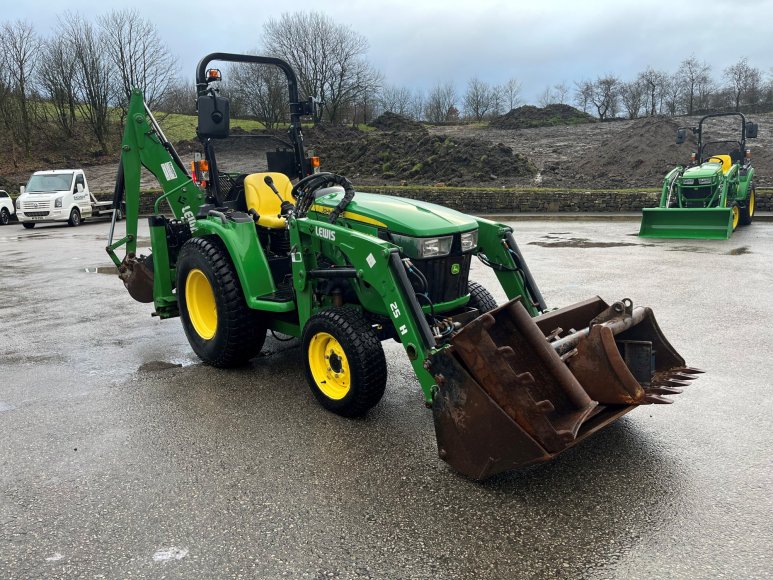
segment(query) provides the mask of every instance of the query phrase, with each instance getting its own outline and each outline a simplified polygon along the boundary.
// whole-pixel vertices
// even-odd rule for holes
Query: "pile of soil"
[[[396,138],[393,132],[374,131],[370,133],[362,133],[355,139],[327,139],[317,133],[308,137],[307,141],[322,158],[324,167],[349,177],[362,184],[375,184],[388,182],[403,181],[413,184],[478,185],[504,184],[503,180],[534,175],[537,169],[525,156],[514,153],[511,148],[500,143],[495,144],[472,138],[453,138],[443,135],[431,135],[425,131],[413,133],[405,138]]]
[[[563,125],[572,125],[597,122],[595,118],[584,112],[565,104],[552,104],[543,108],[527,105],[513,109],[504,115],[492,119],[490,123],[491,128],[504,129],[517,129]]]
[[[422,124],[395,113],[386,111],[370,123],[370,126],[383,131],[393,131],[402,132],[409,131],[413,132],[417,131],[422,132],[427,132]]]
[[[680,124],[672,118],[648,117],[630,122],[626,128],[621,131],[610,132],[608,136],[599,140],[596,144],[568,163],[562,168],[570,171],[579,182],[602,183],[607,187],[617,187],[626,188],[642,186],[658,187],[666,173],[676,165],[688,162],[690,153],[696,149],[696,139],[689,131],[684,144],[679,145],[675,143],[676,132]]]

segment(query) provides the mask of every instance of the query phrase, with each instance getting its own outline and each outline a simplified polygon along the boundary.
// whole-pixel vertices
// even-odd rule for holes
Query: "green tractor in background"
[[[756,123],[748,122],[742,113],[716,113],[702,117],[697,127],[678,129],[676,143],[684,143],[688,129],[697,135],[698,152],[693,154],[691,163],[686,166],[678,166],[669,172],[664,179],[659,208],[644,208],[639,236],[653,238],[716,239],[728,239],[739,225],[748,225],[752,223],[755,207],[754,169],[751,165],[750,153],[746,146],[746,140],[757,137],[758,127]],[[740,121],[740,138],[736,140],[704,140],[704,121],[719,117],[737,117]]]
[[[113,242],[116,219],[111,226],[107,250],[132,298],[154,305],[154,315],[164,319],[180,317],[191,348],[204,363],[217,367],[241,366],[260,352],[268,330],[299,338],[306,379],[315,398],[327,409],[342,416],[359,416],[378,404],[387,384],[387,365],[381,342],[391,339],[401,344],[434,417],[439,456],[468,477],[482,479],[511,468],[549,460],[640,405],[665,403],[701,371],[689,367],[661,333],[650,308],[635,307],[628,298],[609,304],[597,297],[556,310],[549,310],[508,226],[425,202],[357,191],[345,176],[320,171],[318,158],[306,156],[300,120],[314,111],[314,100],[300,101],[295,73],[282,59],[215,52],[203,58],[197,69],[198,135],[204,151],[194,158],[191,175],[136,90],[132,95],[126,123],[114,202],[126,201],[126,236]],[[212,60],[279,67],[288,81],[290,126],[278,149],[266,153],[268,171],[229,171],[221,161],[229,131],[229,101],[218,93],[220,70],[206,68]],[[141,167],[151,172],[164,188],[148,221],[152,254],[137,255]],[[473,258],[493,270],[509,301],[500,307],[485,288],[469,278]]]

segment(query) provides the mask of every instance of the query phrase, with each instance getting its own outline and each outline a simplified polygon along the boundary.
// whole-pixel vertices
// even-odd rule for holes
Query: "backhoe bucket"
[[[642,219],[639,236],[653,238],[700,239],[729,239],[733,232],[732,223],[732,208],[644,208],[642,212]]]
[[[153,302],[154,275],[153,268],[152,256],[136,256],[130,252],[124,259],[119,267],[118,272],[119,277],[123,282],[125,287],[133,299],[142,303],[148,303]]]
[[[641,404],[671,403],[664,395],[678,394],[700,371],[685,366],[685,362],[663,336],[649,308],[634,308],[627,299],[610,306],[597,297],[535,318],[531,317],[518,298],[470,322],[451,340],[451,345],[431,356],[429,366],[439,386],[432,405],[440,457],[464,475],[478,481],[507,470],[549,460]]]

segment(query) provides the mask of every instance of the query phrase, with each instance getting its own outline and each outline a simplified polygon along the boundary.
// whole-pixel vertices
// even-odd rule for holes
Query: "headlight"
[[[478,233],[477,229],[476,231],[466,232],[461,234],[461,248],[462,252],[466,252],[473,249],[477,248]]]
[[[63,199],[62,197],[58,197],[60,198],[56,198],[54,206],[56,208],[61,208]]]
[[[695,181],[694,179],[683,179],[682,182],[682,184],[687,185],[693,185]]]
[[[710,178],[701,178],[699,179],[698,180],[698,184],[701,185],[708,185],[712,183],[714,179]]]
[[[429,238],[416,238],[402,235],[392,234],[395,243],[401,246],[405,255],[411,258],[421,259],[446,255],[450,253],[453,237],[449,236]]]
[[[20,198],[17,197],[17,198],[15,201],[16,208],[17,210],[21,210],[21,202]]]

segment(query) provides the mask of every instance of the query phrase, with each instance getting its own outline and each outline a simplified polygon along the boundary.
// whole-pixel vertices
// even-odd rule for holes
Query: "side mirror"
[[[221,139],[229,137],[230,127],[229,100],[212,93],[198,97],[197,102],[198,120],[197,135],[201,138],[211,138]]]
[[[746,137],[749,138],[757,138],[758,134],[758,124],[756,123],[746,123]]]
[[[23,195],[25,193],[26,187],[27,186],[20,186],[19,191],[19,195]]]
[[[85,188],[83,184],[81,183],[77,183],[76,186],[76,191],[79,193],[83,192]]]
[[[683,129],[678,129],[676,136],[676,144],[681,144],[685,142],[686,135],[686,131],[682,128]]]

